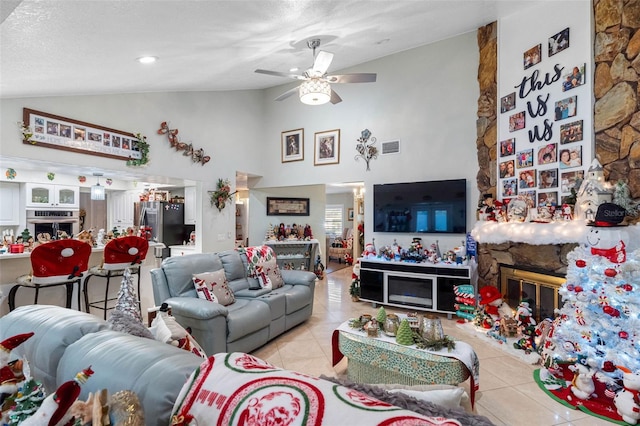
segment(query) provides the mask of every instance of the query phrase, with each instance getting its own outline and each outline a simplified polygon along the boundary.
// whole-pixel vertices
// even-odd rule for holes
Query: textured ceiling
[[[0,97],[20,97],[172,91],[211,91],[266,88],[288,83],[287,79],[254,73],[257,68],[286,72],[293,67],[308,69],[313,61],[313,56],[305,41],[318,36],[322,41],[321,49],[335,53],[329,72],[333,72],[394,53],[471,31],[538,2],[515,0],[489,1],[479,0],[415,1],[283,0],[276,1],[152,0],[121,1],[115,0],[29,0],[19,1],[1,0],[0,5]],[[143,66],[134,60],[143,55],[158,56],[158,63]]]

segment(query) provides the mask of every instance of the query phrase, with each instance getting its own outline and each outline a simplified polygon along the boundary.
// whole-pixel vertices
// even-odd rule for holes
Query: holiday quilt
[[[457,420],[437,417],[428,417],[396,407],[355,390],[325,380],[278,368],[260,359],[245,353],[220,353],[207,359],[190,377],[177,398],[172,417],[172,425],[253,425],[258,426],[281,425],[354,425],[358,424],[399,426],[422,425],[461,426]]]

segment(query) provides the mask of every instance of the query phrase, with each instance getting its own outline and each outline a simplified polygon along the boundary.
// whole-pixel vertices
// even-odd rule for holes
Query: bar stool
[[[22,287],[35,289],[34,305],[38,303],[39,293],[41,288],[65,285],[66,289],[66,307],[70,309],[74,287],[78,283],[78,310],[81,310],[80,284],[88,267],[88,263],[92,248],[88,243],[71,239],[65,239],[45,243],[35,247],[30,256],[32,272],[17,278],[16,283],[9,291],[8,300],[10,311],[15,309],[15,299],[18,289]]]
[[[106,320],[108,310],[113,309],[113,306],[109,307],[109,302],[117,300],[117,297],[109,297],[110,282],[111,278],[124,276],[124,272],[128,267],[132,275],[137,275],[138,306],[140,310],[140,291],[141,275],[140,271],[142,263],[146,257],[149,245],[148,241],[144,238],[136,236],[127,236],[110,240],[104,247],[104,255],[102,265],[91,267],[83,285],[83,290],[86,312],[90,314],[90,308],[102,310],[104,319]],[[106,278],[104,297],[105,298],[89,302],[89,283],[92,277],[99,277]]]

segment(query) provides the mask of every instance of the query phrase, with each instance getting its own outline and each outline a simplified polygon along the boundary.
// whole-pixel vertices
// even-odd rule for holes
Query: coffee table
[[[348,358],[347,372],[349,379],[357,383],[374,384],[378,383],[412,385],[439,384],[457,385],[471,377],[470,398],[473,406],[475,398],[475,392],[479,387],[479,361],[471,346],[461,341],[456,341],[456,347],[452,352],[445,349],[434,351],[419,349],[414,345],[406,346],[397,344],[394,337],[389,337],[383,334],[376,338],[368,337],[365,332],[349,327],[349,320],[335,329],[332,338],[332,359],[334,367],[344,356]]]

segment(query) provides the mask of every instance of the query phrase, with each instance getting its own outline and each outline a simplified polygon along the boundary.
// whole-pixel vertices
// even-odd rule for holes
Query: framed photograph
[[[500,156],[503,157],[509,156],[514,154],[515,152],[515,138],[511,138],[500,142]]]
[[[511,179],[506,179],[502,181],[502,195],[503,199],[507,197],[512,197],[516,196],[518,192],[517,189],[517,180],[514,178],[509,178]]]
[[[549,164],[557,162],[557,143],[551,143],[546,145],[539,148],[537,157],[538,159],[538,165],[542,165]]]
[[[557,192],[538,192],[537,206],[553,206],[557,205]]]
[[[501,98],[501,113],[505,113],[506,112],[514,109],[515,107],[516,101],[515,92],[512,92],[512,93]]]
[[[524,128],[525,126],[525,112],[523,111],[518,113],[517,113],[509,117],[509,131],[511,132],[519,130]]]
[[[23,123],[35,131],[28,142],[24,139],[23,143],[39,147],[43,147],[56,149],[103,157],[126,160],[142,158],[140,152],[134,151],[129,143],[121,147],[121,139],[128,141],[135,139],[135,134],[88,123],[23,107]]]
[[[339,164],[340,138],[340,129],[315,133],[315,146],[314,165]]]
[[[565,29],[557,33],[548,39],[548,56],[552,56],[564,50],[569,47],[570,42],[569,35],[569,28],[565,28]]]
[[[524,52],[523,57],[523,64],[525,70],[537,64],[541,61],[541,43],[535,46]]]
[[[582,149],[581,145],[576,147],[560,149],[559,158],[559,165],[560,169],[565,169],[582,166]]]
[[[562,120],[571,117],[575,116],[577,112],[577,96],[571,96],[573,97],[566,98],[559,101],[555,102],[555,121]]]
[[[570,72],[562,77],[562,91],[567,91],[584,84],[586,63],[584,63],[581,65],[570,68]]]
[[[514,160],[509,160],[507,161],[501,162],[499,165],[499,177],[501,178],[514,177],[515,175],[515,167]]]
[[[523,189],[534,188],[536,187],[536,173],[534,169],[519,172],[519,181],[518,185],[519,189]]]
[[[540,189],[557,188],[558,184],[558,169],[547,169],[539,171],[539,178],[538,180]]]
[[[583,181],[584,177],[584,170],[577,170],[579,171],[563,172],[561,175],[561,191],[564,193],[570,193],[572,188],[578,191]]]
[[[354,209],[352,208],[348,208],[347,211],[347,215],[348,221],[353,221],[354,219]]]
[[[299,161],[304,160],[304,128],[282,132],[281,137],[281,163],[288,162]]]
[[[267,215],[272,216],[276,215],[289,216],[309,216],[309,198],[291,198],[267,197]]]
[[[579,120],[577,121],[561,125],[560,128],[560,144],[566,144],[583,140],[583,120]]]
[[[517,161],[517,168],[524,168],[533,166],[533,149],[527,149],[529,150],[524,150],[518,153],[516,157]]]

